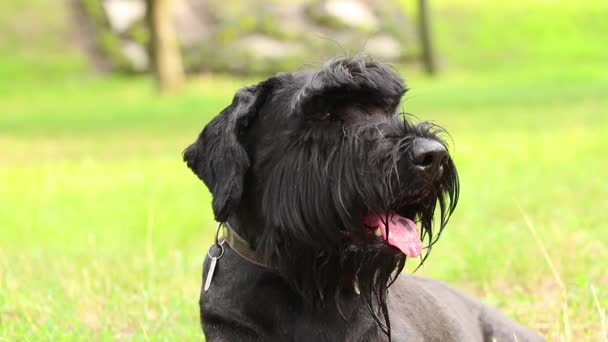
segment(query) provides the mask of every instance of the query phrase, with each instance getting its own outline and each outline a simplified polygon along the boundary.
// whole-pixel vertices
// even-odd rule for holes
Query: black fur
[[[407,115],[398,113],[398,105],[407,89],[401,78],[386,65],[359,59],[338,59],[329,62],[316,72],[309,71],[281,74],[238,92],[232,103],[207,125],[194,143],[184,151],[184,160],[212,192],[215,217],[218,222],[228,221],[237,232],[242,235],[272,269],[256,270],[245,261],[227,256],[219,262],[217,273],[227,272],[240,279],[231,281],[218,274],[211,289],[202,299],[202,320],[208,339],[236,341],[255,340],[306,340],[303,336],[316,336],[316,340],[347,341],[349,335],[374,340],[391,339],[391,318],[387,301],[388,289],[405,265],[406,256],[372,233],[363,223],[366,215],[394,212],[417,221],[427,248],[422,263],[445,226],[458,201],[459,183],[456,169],[450,157],[444,163],[442,176],[436,180],[425,177],[413,163],[410,152],[416,138],[426,138],[445,143],[441,138],[444,132],[440,127],[426,122],[413,123]],[[226,303],[216,295],[227,292],[221,286],[228,287],[256,305],[270,304],[275,310],[286,311],[281,317],[271,316],[266,323],[253,322],[244,308],[225,310]],[[316,333],[297,335],[298,328],[288,321],[316,317],[327,317],[323,322],[309,323]],[[258,298],[241,288],[231,288],[244,278],[253,281]],[[341,331],[358,324],[364,327],[359,336]],[[355,281],[359,285],[360,297],[352,293]],[[260,318],[264,315],[251,308],[249,313]],[[290,327],[295,332],[279,331],[279,327]],[[262,296],[264,289],[271,289],[267,297]]]

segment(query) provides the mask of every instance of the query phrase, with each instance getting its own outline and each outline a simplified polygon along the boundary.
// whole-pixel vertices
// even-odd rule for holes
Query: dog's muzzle
[[[413,142],[412,147],[410,152],[410,156],[416,168],[418,168],[425,176],[431,180],[437,180],[443,175],[443,165],[447,162],[448,154],[445,146],[438,141],[426,138],[416,138]]]

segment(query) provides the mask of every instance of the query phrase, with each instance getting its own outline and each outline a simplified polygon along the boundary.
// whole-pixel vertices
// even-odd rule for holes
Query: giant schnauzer
[[[397,109],[407,89],[402,79],[387,65],[367,60],[343,58],[328,62],[319,70],[278,74],[256,85],[240,90],[229,105],[203,129],[196,141],[184,151],[184,161],[211,190],[214,215],[220,226],[203,268],[203,286],[200,303],[202,325],[207,341],[503,341],[543,341],[540,336],[507,318],[500,312],[440,282],[411,276],[398,276],[408,258],[420,257],[422,263],[440,235],[458,202],[459,184],[456,168],[447,151],[441,128],[428,122],[414,123]],[[223,237],[217,237],[223,225]]]

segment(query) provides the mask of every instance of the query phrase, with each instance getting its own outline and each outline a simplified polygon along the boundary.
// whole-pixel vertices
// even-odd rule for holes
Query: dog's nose
[[[444,145],[439,142],[438,141],[426,138],[416,138],[413,142],[411,153],[411,157],[415,167],[419,169],[425,173],[428,178],[435,179],[441,177],[443,170],[443,165],[447,160],[448,153]]]

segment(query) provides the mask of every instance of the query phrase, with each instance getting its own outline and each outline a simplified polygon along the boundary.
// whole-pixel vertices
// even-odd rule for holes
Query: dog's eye
[[[334,118],[334,116],[330,113],[324,113],[320,118],[319,120],[323,123],[329,123],[333,121],[335,121]]]

